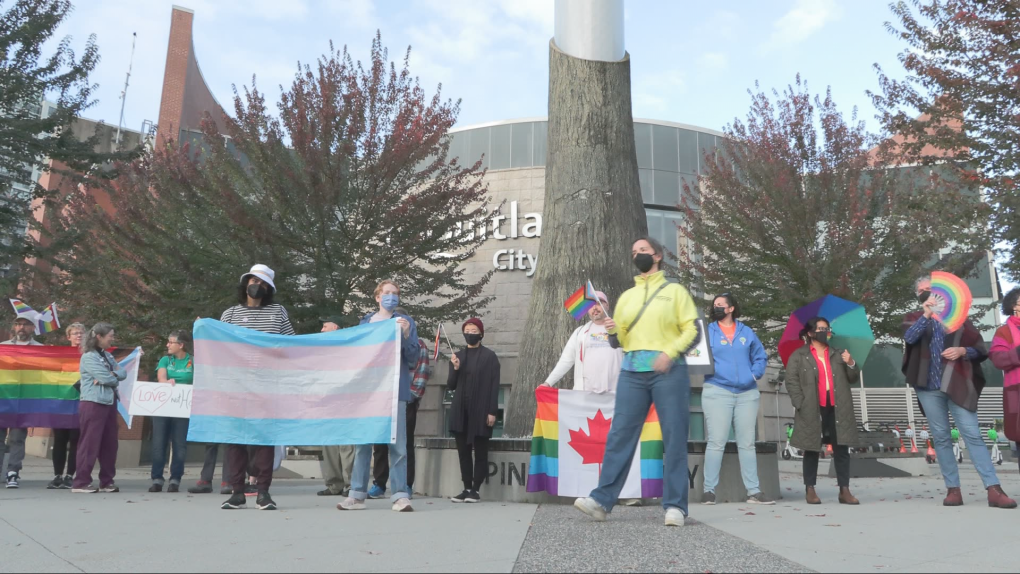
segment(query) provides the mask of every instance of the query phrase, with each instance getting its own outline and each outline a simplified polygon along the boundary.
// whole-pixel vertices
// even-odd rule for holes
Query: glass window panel
[[[451,143],[448,153],[447,160],[451,161],[454,159],[458,159],[458,163],[463,166],[467,163],[467,144],[469,137],[467,132],[458,132],[450,135],[451,139]]]
[[[697,173],[698,165],[698,133],[690,130],[682,129],[678,130],[679,148],[679,167],[677,171],[691,174]]]
[[[544,121],[534,123],[534,167],[542,167],[546,165],[547,141],[547,131],[548,123]]]
[[[682,225],[684,221],[683,215],[678,213],[670,213],[668,212],[663,214],[663,236],[661,240],[664,247],[672,254],[677,255],[679,246],[680,231],[677,225]]]
[[[489,159],[489,163],[490,169],[506,169],[510,168],[511,162],[511,125],[491,126],[490,143],[491,155]]]
[[[698,202],[700,199],[700,189],[697,176],[685,174],[681,174],[680,179],[680,191],[682,198],[687,196],[688,194],[684,187],[685,183],[690,190],[690,197],[694,202]],[[692,205],[691,208],[696,208],[696,205]]]
[[[990,298],[992,295],[992,287],[989,266],[983,261],[977,265],[974,273],[965,277],[962,277],[971,291],[973,297],[986,297]]]
[[[643,203],[648,204],[653,204],[653,171],[646,169],[639,169],[639,179]]]
[[[675,207],[679,204],[680,194],[680,189],[679,185],[680,177],[678,173],[655,170],[653,178],[654,182],[654,204],[664,206]]]
[[[706,441],[705,424],[705,420],[704,413],[690,412],[689,430],[689,441]]]
[[[662,234],[662,212],[651,210],[646,210],[646,215],[648,230],[648,235],[659,240]]]
[[[481,128],[470,131],[468,153],[469,159],[472,164],[480,159],[482,160],[481,168],[485,169],[489,167],[491,154],[489,149],[490,137],[490,128]]]
[[[698,158],[698,165],[699,169],[698,173],[701,173],[704,169],[704,155],[714,153],[718,144],[717,137],[711,134],[698,133],[698,145],[699,149]]]
[[[529,122],[528,123],[514,124],[512,127],[511,150],[511,168],[531,167],[533,164],[533,124]]]
[[[702,405],[702,391],[696,389],[691,391],[689,407],[701,410]]]
[[[653,168],[656,170],[678,172],[678,153],[677,132],[676,128],[656,125],[652,126],[653,152]]]
[[[652,151],[651,138],[652,126],[649,124],[639,123],[635,123],[634,126],[636,151],[638,167],[648,169],[652,168]]]

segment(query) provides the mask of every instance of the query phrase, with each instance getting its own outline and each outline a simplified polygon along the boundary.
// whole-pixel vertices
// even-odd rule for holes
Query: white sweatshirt
[[[556,384],[570,369],[574,367],[574,390],[584,390],[600,393],[615,392],[623,358],[623,350],[611,348],[605,327],[590,322],[574,330],[568,341],[557,364],[544,383],[550,386]]]

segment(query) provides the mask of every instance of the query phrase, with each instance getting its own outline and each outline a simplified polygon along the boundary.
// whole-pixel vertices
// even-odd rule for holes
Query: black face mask
[[[473,346],[478,345],[481,341],[483,337],[481,334],[465,333],[464,336],[466,342],[469,346]]]
[[[829,344],[829,332],[815,332],[810,335],[814,340],[820,343],[827,345]]]
[[[642,273],[646,273],[650,271],[655,263],[652,255],[643,253],[635,256],[633,260],[636,267]]]
[[[249,284],[246,290],[247,295],[253,299],[260,299],[264,298],[267,293],[267,289],[264,285],[260,284]]]
[[[917,295],[919,303],[923,305],[931,296],[931,290],[924,290]]]
[[[725,307],[713,307],[711,314],[712,318],[718,320],[724,319],[727,315]]]

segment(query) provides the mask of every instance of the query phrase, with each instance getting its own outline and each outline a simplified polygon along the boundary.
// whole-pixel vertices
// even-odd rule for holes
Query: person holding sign
[[[558,362],[543,384],[551,387],[561,380],[565,374],[573,368],[573,390],[591,391],[596,393],[615,392],[623,358],[622,350],[612,348],[606,327],[606,323],[609,318],[606,312],[609,306],[608,298],[603,292],[595,291],[601,304],[595,305],[588,310],[590,322],[577,328],[569,338]]]
[[[77,455],[78,466],[72,489],[72,493],[117,493],[119,489],[114,482],[116,471],[115,467],[118,449],[118,432],[117,389],[121,381],[127,379],[127,373],[107,350],[113,345],[115,334],[113,325],[101,322],[95,325],[87,334],[82,343],[82,357],[80,361],[81,392],[79,408],[80,418],[80,436]],[[98,459],[100,484],[98,489],[93,486],[92,472]]]
[[[698,335],[695,322],[698,318],[694,302],[686,289],[678,284],[667,281],[661,269],[664,249],[657,240],[645,236],[632,245],[632,259],[640,274],[635,279],[635,286],[624,293],[618,301],[615,319],[607,319],[605,324],[609,335],[616,335],[625,352],[616,392],[615,414],[607,439],[599,486],[588,497],[575,500],[575,507],[597,521],[603,521],[616,504],[626,482],[650,407],[654,404],[660,421],[665,459],[663,508],[666,512],[665,525],[682,527],[687,519],[689,494],[688,451],[690,380],[683,357]]]
[[[757,457],[754,443],[760,399],[757,381],[763,377],[767,366],[768,356],[762,344],[752,329],[736,320],[740,315],[738,301],[731,293],[723,293],[714,299],[710,315],[713,322],[709,324],[706,335],[714,358],[714,374],[706,378],[702,394],[702,400],[707,432],[707,443],[705,459],[703,505],[716,504],[715,490],[718,485],[724,450],[732,429],[735,433],[742,478],[747,494],[747,504],[776,504],[760,490],[757,471]]]
[[[189,418],[153,417],[152,460],[152,469],[151,476],[153,483],[149,490],[150,494],[161,492],[165,483],[164,474],[168,441],[172,449],[170,484],[167,489],[167,493],[178,493],[184,472]],[[191,341],[190,334],[182,330],[170,332],[167,343],[167,355],[161,358],[157,367],[157,379],[159,383],[192,385],[194,377],[194,364],[193,357],[188,351]]]

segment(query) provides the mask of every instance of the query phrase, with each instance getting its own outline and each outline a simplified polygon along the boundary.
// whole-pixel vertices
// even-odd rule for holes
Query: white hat
[[[244,284],[248,276],[256,276],[271,287],[275,293],[276,289],[273,280],[276,274],[272,269],[265,265],[257,264],[251,268],[249,272],[241,276],[241,283]]]

